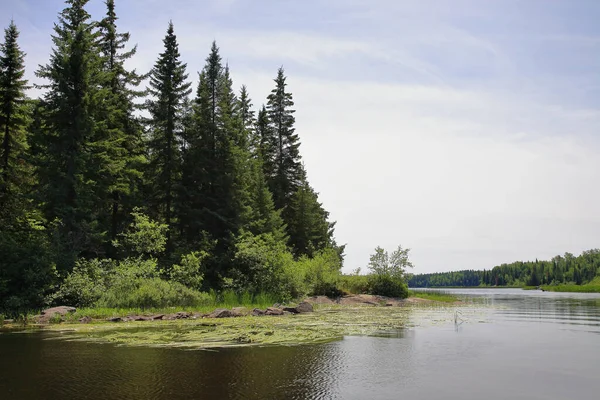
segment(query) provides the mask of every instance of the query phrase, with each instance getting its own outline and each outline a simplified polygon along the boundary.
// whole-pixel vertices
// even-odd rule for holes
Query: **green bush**
[[[183,256],[182,256],[180,264],[173,265],[168,273],[170,280],[180,283],[190,288],[196,289],[200,289],[204,278],[202,270],[203,270],[203,262],[209,254],[205,252],[192,252]]]
[[[369,277],[366,275],[342,275],[339,282],[338,287],[340,291],[349,294],[364,294],[369,293],[370,289],[369,284]]]
[[[106,290],[111,280],[110,275],[114,269],[114,263],[110,260],[103,260],[93,259],[91,260],[79,260],[71,273],[67,276],[58,290],[51,297],[51,302],[55,304],[66,304],[77,307],[88,307],[94,305]]]
[[[265,234],[256,236],[246,235],[236,244],[236,253],[232,268],[229,274],[232,282],[228,287],[238,292],[265,293],[280,293],[284,298],[294,296],[298,289],[299,284],[289,272],[293,270],[294,263],[293,256],[282,242],[277,241],[272,235]]]
[[[177,282],[170,282],[157,278],[135,278],[137,279],[117,282],[106,291],[97,303],[99,307],[119,308],[160,308],[176,306],[198,306],[209,305],[213,302],[210,295],[189,288]]]
[[[385,296],[389,297],[404,298],[408,297],[408,287],[402,279],[396,278],[389,275],[382,275],[372,274],[368,275],[369,291],[370,294]]]
[[[296,273],[302,277],[302,286],[306,294],[316,295],[337,296],[341,293],[338,288],[341,276],[341,261],[337,252],[333,249],[324,249],[316,254],[312,259],[305,256],[295,263],[295,267]]]

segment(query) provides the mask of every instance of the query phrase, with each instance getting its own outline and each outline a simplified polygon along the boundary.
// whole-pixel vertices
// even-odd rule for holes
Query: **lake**
[[[59,340],[51,333],[0,333],[0,398],[4,400],[19,399],[370,399],[591,399],[600,397],[600,294],[555,293],[509,289],[468,289],[448,291],[465,297],[467,306],[417,310],[411,312],[410,324],[406,329],[382,333],[376,337],[346,337],[342,340],[318,345],[230,348],[215,351],[133,347]]]

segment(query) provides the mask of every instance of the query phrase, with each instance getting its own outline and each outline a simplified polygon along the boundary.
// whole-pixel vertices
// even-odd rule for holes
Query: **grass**
[[[569,284],[564,284],[548,286],[542,286],[543,289],[547,291],[558,292],[568,292],[591,293],[600,293],[600,284],[593,284],[588,284],[581,285]]]
[[[89,317],[93,319],[104,319],[116,317],[123,317],[133,315],[173,314],[178,312],[209,313],[213,311],[217,308],[223,308],[244,307],[249,309],[258,308],[263,309],[273,306],[277,301],[277,297],[271,294],[261,293],[255,296],[246,293],[238,294],[232,291],[226,291],[220,294],[211,291],[212,300],[203,305],[183,307],[185,306],[158,308],[105,308],[101,307],[81,308],[74,313],[66,316],[66,322],[75,322],[84,317]]]
[[[409,297],[413,297],[425,299],[435,301],[449,303],[453,303],[459,300],[457,296],[445,291],[439,290],[420,290],[416,291],[412,290],[409,290]]]

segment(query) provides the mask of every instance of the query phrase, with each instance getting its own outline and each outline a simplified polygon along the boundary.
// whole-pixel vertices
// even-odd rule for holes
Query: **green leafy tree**
[[[166,223],[169,228],[167,235],[167,245],[166,250],[168,254],[172,251],[172,243],[171,239],[174,191],[181,175],[181,139],[183,115],[186,97],[190,94],[190,83],[186,82],[186,64],[181,61],[177,40],[172,22],[170,22],[164,41],[164,52],[160,54],[150,74],[150,86],[148,90],[152,98],[146,104],[151,116],[148,122],[150,137],[148,144],[149,150],[149,162],[145,179],[148,184],[147,191],[151,213],[155,218],[159,218]]]

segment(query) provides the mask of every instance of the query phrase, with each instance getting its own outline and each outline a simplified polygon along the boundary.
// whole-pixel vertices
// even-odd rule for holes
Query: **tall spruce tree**
[[[170,22],[164,41],[164,52],[160,54],[158,59],[150,73],[150,83],[149,92],[153,98],[146,103],[151,116],[149,122],[150,139],[148,143],[149,153],[149,164],[146,172],[147,192],[149,199],[149,207],[153,216],[165,222],[168,226],[166,251],[168,255],[173,249],[171,241],[173,209],[173,199],[176,186],[180,178],[181,168],[181,137],[183,126],[185,99],[191,92],[190,88],[191,84],[187,81],[186,64],[181,61],[177,40],[172,22]]]
[[[292,196],[288,210],[289,222],[288,221],[289,244],[293,251],[295,256],[299,257],[305,255],[312,257],[316,252],[332,245],[332,235],[333,233],[331,224],[327,221],[329,214],[318,200],[318,195],[310,185],[304,180],[303,183]]]
[[[27,100],[25,91],[28,87],[25,79],[24,54],[20,49],[18,42],[19,31],[12,20],[5,32],[4,42],[0,44],[0,248],[0,313],[7,315],[17,315],[42,306],[55,277],[47,235],[44,230],[43,221],[33,204],[30,197],[33,184],[32,166],[30,162],[27,132],[32,106]]]
[[[108,196],[104,195],[105,201],[100,212],[104,229],[110,232],[110,241],[116,239],[118,233],[123,227],[126,217],[131,211],[136,202],[136,197],[141,181],[141,170],[145,161],[140,120],[134,117],[134,113],[138,107],[135,103],[135,99],[140,98],[144,93],[136,89],[144,77],[134,71],[128,71],[125,66],[125,62],[136,54],[137,47],[126,50],[127,43],[130,39],[129,33],[119,33],[117,27],[117,18],[114,0],[106,0],[107,14],[100,24],[98,44],[103,65],[103,107],[98,110],[99,129],[95,139],[99,158],[98,178]]]
[[[26,127],[27,113],[26,96],[25,92],[28,88],[28,83],[24,76],[25,72],[24,59],[25,55],[21,50],[17,41],[20,33],[12,20],[5,32],[4,42],[0,46],[0,133],[1,137],[0,144],[0,208],[6,208],[9,195],[15,196],[20,193],[31,172],[26,157],[27,146]]]
[[[275,147],[271,152],[275,154],[272,160],[265,159],[265,163],[272,162],[274,170],[269,178],[269,185],[271,189],[276,207],[285,211],[290,202],[292,196],[302,184],[304,173],[299,150],[300,143],[294,127],[295,120],[292,94],[286,90],[286,77],[282,66],[278,71],[275,81],[276,85],[268,97],[267,108],[270,123],[275,136]]]
[[[234,94],[228,67],[223,65],[217,44],[213,42],[210,52],[200,76],[196,99],[194,101],[193,116],[190,120],[193,127],[187,130],[186,147],[184,154],[182,183],[179,193],[179,219],[183,236],[186,240],[186,245],[193,248],[207,242],[215,244],[212,249],[213,255],[207,274],[207,281],[217,284],[221,277],[226,276],[235,247],[235,240],[249,219],[250,196],[248,188],[250,176],[247,132],[242,121],[239,101]]]
[[[75,258],[81,255],[96,255],[101,251],[97,225],[97,203],[102,196],[94,180],[97,166],[94,161],[95,148],[89,144],[95,140],[95,110],[102,105],[99,90],[102,84],[101,73],[101,59],[98,54],[94,24],[85,8],[88,0],[66,0],[67,7],[59,14],[59,22],[55,25],[52,39],[54,45],[49,63],[41,67],[37,72],[38,76],[47,80],[48,84],[41,86],[46,89],[42,102],[44,120],[43,139],[44,150],[38,160],[38,174],[41,186],[39,193],[47,219],[60,221],[58,233],[62,258],[58,263],[60,267],[69,268],[74,265]]]

